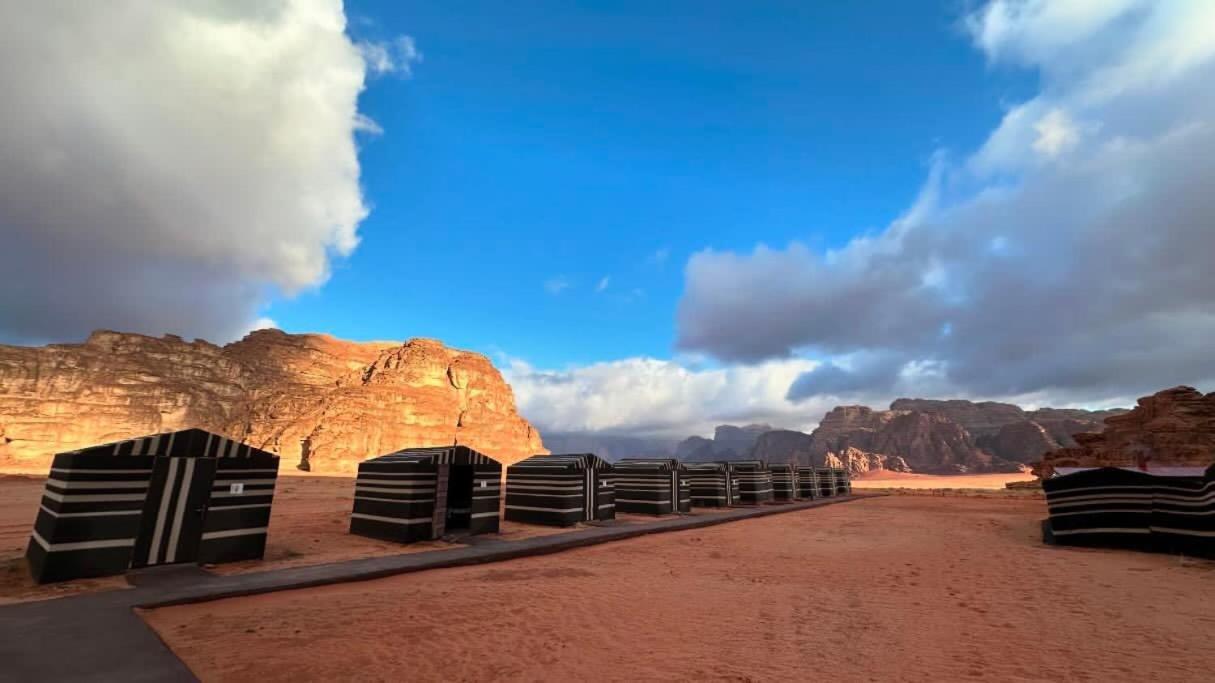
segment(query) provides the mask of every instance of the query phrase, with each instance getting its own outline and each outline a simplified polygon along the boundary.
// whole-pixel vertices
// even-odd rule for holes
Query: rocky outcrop
[[[824,458],[824,462],[821,466],[845,468],[854,474],[862,474],[884,470],[900,472],[912,472],[911,468],[902,457],[894,456],[889,456],[882,454],[868,453],[849,446],[840,453],[828,452]]]
[[[53,453],[102,442],[185,427],[198,427],[226,434],[281,455],[287,463],[320,472],[353,472],[359,460],[403,447],[463,443],[509,463],[544,450],[538,432],[516,412],[513,393],[487,357],[448,348],[436,341],[354,343],[322,335],[289,335],[277,330],[261,330],[223,348],[200,340],[188,342],[170,334],[159,338],[105,331],[95,332],[84,344],[37,347],[0,346],[0,465],[43,466]]]
[[[1215,392],[1204,395],[1193,387],[1179,386],[1139,399],[1136,407],[1129,412],[1106,418],[1104,432],[1074,434],[1076,445],[1059,449],[1046,454],[1034,471],[1041,476],[1047,475],[1054,467],[1075,466],[1127,466],[1148,465],[1175,466],[1179,465],[1208,466],[1215,461]]]
[[[1039,460],[1044,454],[1062,446],[1042,425],[1034,421],[1026,420],[1004,425],[993,435],[976,439],[976,443],[985,450],[1011,462],[1026,464]]]
[[[1010,469],[1007,463],[981,450],[968,432],[957,423],[941,415],[905,410],[876,411],[864,406],[841,406],[830,411],[812,434],[811,452],[817,458],[829,453],[841,454],[851,448],[861,452],[898,457],[915,472],[951,473]]]

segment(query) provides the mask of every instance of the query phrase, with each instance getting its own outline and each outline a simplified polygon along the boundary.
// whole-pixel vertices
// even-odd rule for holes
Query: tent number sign
[[[231,483],[229,487],[229,493],[233,495],[238,495],[243,493],[244,489],[244,482],[239,482],[237,483]]]

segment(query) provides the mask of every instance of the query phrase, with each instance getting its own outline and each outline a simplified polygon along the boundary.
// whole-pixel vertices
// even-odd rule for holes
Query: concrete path
[[[507,542],[483,538],[465,547],[226,576],[211,575],[191,566],[163,568],[139,574],[133,588],[0,607],[0,682],[67,681],[196,681],[195,677],[133,610],[166,606],[385,577],[417,571],[485,563],[546,554],[650,534],[693,529],[874,497],[871,493],[843,497],[731,509],[725,512],[656,518],[653,522],[596,526],[566,533]]]

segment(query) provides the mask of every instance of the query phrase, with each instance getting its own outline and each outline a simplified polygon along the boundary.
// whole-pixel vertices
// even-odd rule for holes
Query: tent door
[[[216,459],[208,458],[157,457],[141,519],[141,528],[132,556],[132,567],[136,568],[154,565],[193,562],[197,559],[206,509],[209,502],[216,471]]]

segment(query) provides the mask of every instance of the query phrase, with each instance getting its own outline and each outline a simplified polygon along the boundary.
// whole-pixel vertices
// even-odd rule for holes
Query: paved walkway
[[[81,680],[139,682],[146,681],[196,681],[195,677],[133,610],[385,577],[417,571],[485,563],[546,554],[650,534],[692,529],[874,497],[871,493],[844,497],[733,509],[719,513],[660,518],[652,522],[597,526],[567,533],[513,541],[481,540],[465,547],[226,576],[211,575],[192,566],[168,568],[140,574],[133,588],[0,607],[0,682],[19,682]]]

